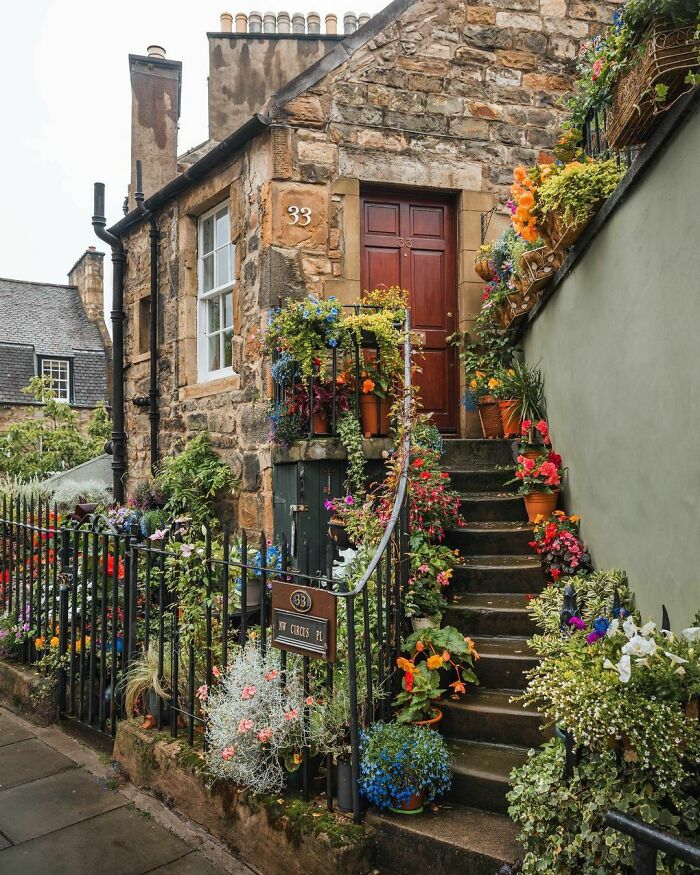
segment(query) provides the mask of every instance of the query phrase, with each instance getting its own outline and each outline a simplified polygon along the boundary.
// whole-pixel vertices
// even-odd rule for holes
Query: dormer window
[[[51,387],[55,393],[56,400],[66,403],[70,403],[71,399],[71,380],[70,359],[41,357],[38,362],[39,366],[39,376],[51,379]]]
[[[199,219],[198,241],[198,373],[200,381],[211,380],[234,373],[232,363],[233,311],[234,265],[235,246],[231,243],[231,235],[228,202],[217,206]]]

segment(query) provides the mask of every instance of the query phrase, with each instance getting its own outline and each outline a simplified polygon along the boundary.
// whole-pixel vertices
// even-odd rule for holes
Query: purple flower
[[[579,630],[587,628],[585,622],[578,617],[574,616],[569,619],[569,624]]]
[[[352,496],[351,495],[347,495],[346,497],[345,495],[344,501],[346,505],[350,506],[354,504],[354,500]]]
[[[586,640],[589,645],[594,644],[600,638],[604,637],[604,633],[601,633],[597,631],[593,631],[588,635],[586,636]]]
[[[329,511],[333,510],[334,506],[334,504],[332,500],[327,500],[324,502],[324,506],[327,511]]]

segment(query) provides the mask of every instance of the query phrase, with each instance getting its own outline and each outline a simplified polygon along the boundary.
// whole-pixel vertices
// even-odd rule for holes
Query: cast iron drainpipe
[[[106,230],[105,205],[105,188],[104,183],[95,182],[94,187],[94,214],[92,218],[92,225],[97,236],[111,246],[113,273],[112,308],[111,312],[112,332],[112,447],[113,495],[116,502],[123,505],[125,496],[124,485],[124,476],[126,469],[126,436],[124,428],[124,338],[123,334],[124,312],[123,302],[125,253],[123,243],[117,236]]]
[[[156,474],[159,458],[158,436],[159,422],[159,407],[158,402],[159,394],[157,374],[158,356],[157,352],[158,324],[158,251],[159,233],[156,220],[151,211],[147,210],[144,205],[144,194],[142,188],[142,161],[136,160],[136,189],[134,196],[137,207],[143,216],[148,220],[150,228],[150,329],[149,345],[150,363],[150,378],[148,396],[150,431],[150,461],[151,473]]]

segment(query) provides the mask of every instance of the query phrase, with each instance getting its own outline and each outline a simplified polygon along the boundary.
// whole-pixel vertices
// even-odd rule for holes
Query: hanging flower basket
[[[492,279],[494,272],[494,268],[488,255],[484,253],[478,252],[475,259],[474,268],[478,276],[486,282],[488,282]]]
[[[558,250],[553,250],[546,246],[542,246],[524,253],[520,258],[519,271],[528,293],[533,294],[539,292],[549,281],[560,267],[563,260],[562,252]]]
[[[587,218],[577,223],[569,223],[561,213],[547,213],[542,222],[543,235],[550,241],[551,250],[563,258],[563,252],[576,242],[588,225],[593,216],[601,208],[603,201],[596,204]]]
[[[685,83],[686,73],[698,67],[698,53],[700,49],[700,40],[696,38],[696,23],[679,28],[661,18],[653,21],[641,41],[644,46],[643,54],[627,75],[620,79],[615,88],[610,109],[606,119],[606,136],[610,147],[617,150],[642,144],[647,141],[660,115],[667,111],[679,97],[694,86]],[[664,101],[656,99],[656,85],[663,85],[667,89]]]
[[[510,329],[520,322],[535,305],[539,299],[539,290],[532,290],[529,285],[520,277],[518,281],[519,289],[507,295],[506,299],[500,303],[497,313],[499,322],[504,329]]]

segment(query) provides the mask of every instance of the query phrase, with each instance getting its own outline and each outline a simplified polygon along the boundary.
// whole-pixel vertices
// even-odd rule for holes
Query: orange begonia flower
[[[422,641],[418,640],[415,645],[415,649],[418,653],[423,651],[425,647]]]
[[[415,665],[409,660],[403,657],[399,657],[397,660],[397,666],[404,671],[412,674],[415,670]]]
[[[434,670],[438,669],[442,667],[443,661],[441,656],[436,654],[429,657],[427,661],[427,666],[429,670]]]
[[[518,182],[522,183],[522,182],[526,177],[526,169],[522,166],[518,166],[513,170],[514,179]]]

